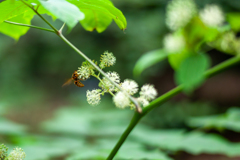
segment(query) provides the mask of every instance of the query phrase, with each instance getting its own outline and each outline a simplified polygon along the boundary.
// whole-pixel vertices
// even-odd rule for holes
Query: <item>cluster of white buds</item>
[[[185,26],[190,22],[193,17],[197,15],[197,9],[196,5],[193,0],[174,0],[170,1],[167,7],[166,19],[166,23],[169,28],[170,29],[174,31],[179,29]],[[206,26],[213,27],[217,27],[222,25],[225,20],[224,14],[220,7],[216,5],[212,4],[213,5],[205,5],[204,9],[199,12],[199,16],[202,21]]]
[[[103,81],[99,83],[99,86],[105,91],[103,92],[107,92],[112,91],[110,92],[116,91],[118,90],[112,82],[111,82],[105,77],[101,80]],[[109,78],[114,82],[118,84],[120,83],[120,77],[118,73],[116,72],[108,72],[106,73],[108,78]]]
[[[89,104],[94,106],[99,104],[101,101],[101,96],[105,93],[110,93],[113,97],[113,102],[115,103],[116,107],[123,109],[123,108],[130,107],[135,109],[135,107],[133,103],[129,98],[129,96],[131,96],[137,93],[139,89],[138,88],[138,84],[133,80],[127,79],[125,80],[121,83],[119,74],[116,72],[108,72],[106,73],[106,77],[100,78],[100,74],[95,74],[95,69],[93,66],[86,62],[84,62],[81,67],[77,70],[77,72],[79,76],[78,78],[82,80],[85,80],[92,76],[96,77],[100,82],[99,83],[99,89],[95,89],[91,91],[87,90],[86,94],[87,100]],[[141,89],[140,94],[139,92],[140,96],[141,97],[135,98],[142,107],[144,107],[148,105],[150,101],[156,98],[157,94],[157,92],[153,85],[144,85]],[[113,54],[105,51],[101,57],[99,66],[101,69],[114,65],[116,62],[116,58]],[[118,87],[112,83],[113,82],[118,85]]]
[[[25,151],[24,153],[23,149],[17,147],[12,150],[14,151],[11,151],[7,159],[10,160],[23,160],[26,156]]]
[[[203,24],[207,27],[212,28],[217,28],[222,26],[225,20],[225,16],[223,12],[219,6],[213,4],[209,5],[209,4],[205,6],[202,10],[198,11],[197,7],[194,1],[195,0],[171,0],[167,6],[166,15],[166,24],[170,30],[172,30],[174,33],[169,34],[164,37],[163,41],[163,45],[166,52],[170,54],[181,53],[188,50],[188,46],[186,45],[191,44],[188,41],[188,34],[185,34],[185,30],[182,29],[187,26],[192,22],[195,23],[199,23],[200,20],[201,20]],[[200,26],[199,24],[197,25]],[[196,32],[195,30],[194,33]]]
[[[121,87],[127,93],[125,93],[121,91],[117,92],[117,93],[113,98],[113,100],[115,104],[117,107],[122,109],[128,107],[128,106],[134,109],[135,109],[135,106],[130,100],[126,94],[128,94],[132,95],[138,92],[138,85],[135,81],[126,79],[122,84]],[[147,84],[146,84],[141,87],[141,91],[139,92],[140,96],[140,97],[135,98],[142,107],[146,107],[149,103],[151,101],[155,99],[157,95],[157,92],[153,85]]]
[[[102,54],[104,55],[101,55],[100,62],[101,60],[99,67],[102,69],[106,67],[108,67],[113,66],[116,62],[116,58],[113,54],[113,53],[106,51]]]

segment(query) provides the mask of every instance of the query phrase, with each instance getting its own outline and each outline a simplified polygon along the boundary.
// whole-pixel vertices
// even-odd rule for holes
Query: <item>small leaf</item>
[[[110,19],[112,20],[112,18],[121,30],[125,30],[127,26],[127,22],[126,19],[120,10],[115,7],[110,0],[78,0],[80,1],[74,0],[67,0],[71,3],[75,5],[84,12],[85,16],[87,19],[86,20],[82,20],[81,23],[84,28],[89,31],[91,31],[95,29],[99,32],[100,32],[104,31],[111,22]]]
[[[167,53],[162,49],[157,49],[159,50],[155,50],[148,52],[141,57],[140,58],[137,62],[134,68],[134,72],[133,70],[135,76],[139,76],[144,70],[153,65],[167,58]]]
[[[79,22],[77,21],[83,20],[85,16],[84,15],[76,6],[64,0],[49,0],[47,1],[40,1],[40,2],[43,6],[43,7],[54,15],[59,19],[66,23],[69,27],[71,29]]]
[[[228,21],[230,24],[233,30],[238,31],[240,30],[240,20],[239,22],[240,17],[240,13],[236,12],[238,13],[228,13],[227,16]]]
[[[210,61],[207,55],[203,53],[199,53],[201,54],[193,55],[185,59],[181,64],[178,70],[176,71],[175,80],[177,83],[178,84],[184,84],[184,88],[185,92],[189,92],[193,90],[201,84],[204,80],[204,73],[209,66]]]

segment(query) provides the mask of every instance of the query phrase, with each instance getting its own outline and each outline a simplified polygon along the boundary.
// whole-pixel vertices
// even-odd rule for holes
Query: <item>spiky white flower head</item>
[[[137,101],[144,107],[146,107],[149,103],[150,102],[146,99],[142,97],[138,97],[140,98],[137,98]]]
[[[13,152],[12,150],[8,157],[8,160],[23,160],[26,156],[25,151],[24,153],[23,149],[16,147],[18,148],[13,149]]]
[[[122,92],[120,91],[121,92],[117,92],[115,96],[113,98],[113,102],[115,103],[116,107],[123,109],[130,105],[130,101],[128,97]]]
[[[183,35],[169,34],[165,36],[163,42],[164,47],[167,52],[170,53],[179,53],[184,49],[186,44]]]
[[[105,68],[106,67],[113,66],[115,64],[116,60],[116,58],[113,54],[113,53],[106,51],[102,54],[104,55],[101,55],[101,59],[100,60],[101,62],[99,66],[101,67],[99,68]]]
[[[197,12],[197,8],[193,0],[173,0],[168,4],[167,8],[166,19],[166,23],[168,27],[172,30],[176,30],[183,27],[188,23],[190,22],[190,21],[194,16]]]
[[[146,85],[143,85],[139,94],[140,94],[140,97],[142,97],[146,99],[147,100],[151,100],[155,99],[157,95],[157,90],[153,87],[155,86],[148,84],[144,84]]]
[[[116,91],[117,89],[105,76],[102,80],[104,84],[100,83],[100,87],[102,87],[106,93],[107,90],[108,91]],[[109,78],[116,83],[120,83],[120,77],[117,72],[108,72],[106,73]]]
[[[200,12],[200,18],[203,22],[206,25],[212,27],[216,27],[222,25],[225,19],[224,14],[220,7],[216,5],[208,5],[201,11]]]
[[[136,92],[137,94],[138,88],[138,84],[133,80],[125,79],[127,80],[123,80],[125,81],[121,84],[121,88],[131,95],[135,94]]]
[[[91,70],[86,66],[80,66],[82,67],[78,67],[77,74],[78,72],[79,76],[78,78],[82,80],[85,80],[89,78],[91,74]]]
[[[87,98],[87,102],[91,105],[98,105],[100,103],[101,97],[101,92],[100,94],[101,90],[100,89],[96,89],[91,91],[87,90],[86,94]]]

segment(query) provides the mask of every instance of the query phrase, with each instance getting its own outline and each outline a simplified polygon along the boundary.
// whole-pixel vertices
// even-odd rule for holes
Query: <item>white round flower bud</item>
[[[100,60],[101,62],[99,66],[101,67],[99,68],[105,68],[106,67],[113,66],[115,64],[116,60],[116,58],[113,54],[113,53],[106,51],[102,54],[104,55],[101,55],[101,59]]]
[[[147,100],[152,100],[156,98],[157,94],[157,92],[153,85],[147,84],[145,85],[143,85],[139,94],[140,94],[140,97],[142,97],[146,99]]]
[[[101,97],[101,92],[100,94],[101,90],[99,89],[95,89],[97,90],[93,90],[91,91],[87,90],[86,94],[87,98],[87,102],[91,105],[98,105],[100,103]]]
[[[131,95],[135,94],[136,92],[137,94],[138,88],[138,84],[133,80],[125,79],[127,80],[123,80],[125,81],[121,84],[121,88]]]
[[[166,23],[168,27],[172,30],[176,30],[185,26],[193,17],[197,12],[197,8],[193,0],[172,0],[167,7],[166,19]]]
[[[118,89],[113,85],[115,84],[112,84],[105,76],[102,80],[104,84],[104,86],[101,82],[100,84],[100,88],[101,86],[105,92],[110,91],[115,91]],[[106,73],[109,78],[116,83],[120,83],[120,77],[117,72],[108,72]]]
[[[77,74],[78,72],[79,76],[78,78],[82,80],[86,80],[87,79],[91,76],[91,72],[89,68],[85,66],[80,66],[82,67],[78,67]]]
[[[181,35],[177,35],[169,34],[165,36],[163,42],[164,47],[167,52],[171,54],[172,53],[179,53],[184,49],[186,44],[185,41],[184,37]]]
[[[200,13],[200,18],[203,22],[206,25],[212,27],[217,27],[223,24],[223,23],[225,19],[224,17],[224,13],[222,11],[219,6],[215,5],[207,5]]]
[[[115,103],[116,107],[121,108],[119,109],[123,109],[129,106],[130,105],[130,101],[128,97],[122,92],[120,91],[121,92],[117,92],[115,96],[113,98],[113,102]]]

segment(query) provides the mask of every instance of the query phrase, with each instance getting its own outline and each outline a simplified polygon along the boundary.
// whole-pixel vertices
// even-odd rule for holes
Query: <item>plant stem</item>
[[[28,27],[33,28],[34,28],[46,31],[55,33],[55,31],[54,30],[45,28],[32,25],[23,24],[9,21],[5,21],[3,22],[15,25]]]
[[[41,16],[42,15],[38,13],[37,10],[35,10],[33,6],[30,5],[22,0],[20,1],[23,3],[35,12],[39,17],[53,29],[56,34],[58,34],[59,33],[57,29],[52,25],[50,25],[52,24],[48,22],[45,18]],[[38,7],[37,8],[38,10]]]
[[[119,149],[125,141],[128,136],[133,129],[137,124],[142,117],[142,114],[140,114],[137,112],[135,112],[133,117],[130,123],[127,128],[121,136],[118,142],[111,152],[109,156],[108,155],[107,160],[112,160],[118,151]]]
[[[180,85],[178,86],[164,94],[150,103],[149,105],[144,108],[142,114],[135,113],[129,125],[122,135],[117,143],[109,155],[107,159],[108,160],[109,160],[113,159],[117,152],[120,148],[123,143],[126,139],[127,137],[137,124],[141,118],[145,116],[148,112],[152,110],[156,107],[158,107],[165,102],[176,95],[182,91],[184,87],[183,85]],[[240,63],[240,56],[236,56],[234,57],[229,59],[225,61],[206,71],[204,75],[207,78],[209,78],[222,71],[238,63]]]
[[[104,86],[105,87],[107,88],[103,81],[99,78],[99,74],[98,76],[94,75],[94,77],[96,77]],[[115,96],[111,91],[107,91],[114,97]]]

